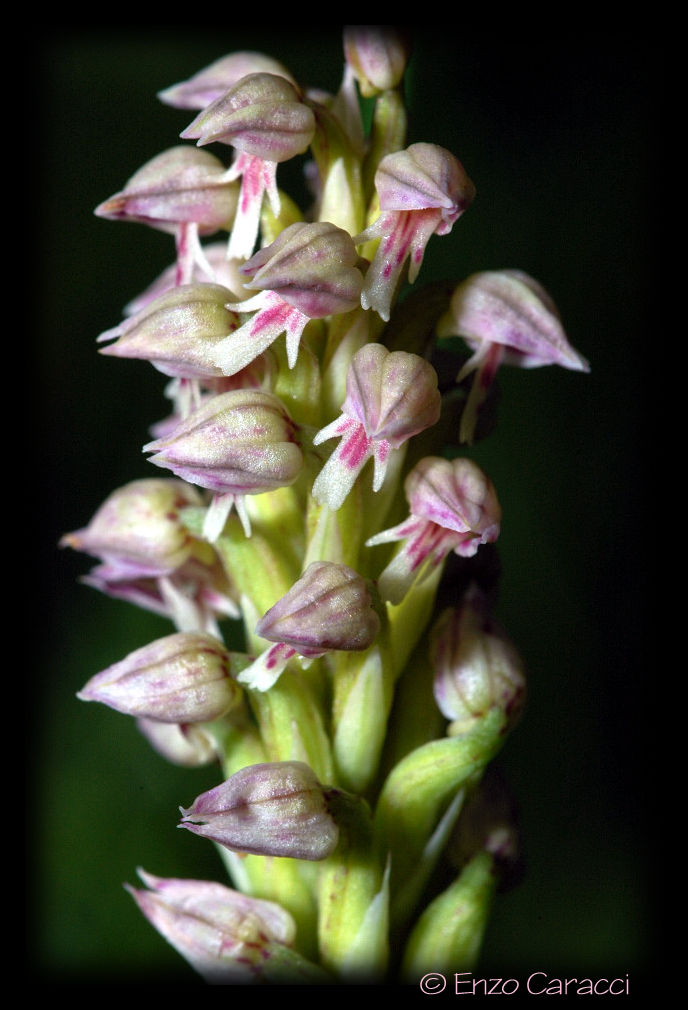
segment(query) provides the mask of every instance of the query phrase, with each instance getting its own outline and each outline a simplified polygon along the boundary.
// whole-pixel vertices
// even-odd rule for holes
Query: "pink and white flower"
[[[419,462],[405,480],[405,491],[411,514],[407,520],[368,539],[367,547],[401,540],[403,545],[383,571],[377,584],[383,598],[396,604],[402,600],[416,580],[422,581],[452,551],[462,557],[474,557],[480,545],[493,542],[499,537],[501,510],[493,484],[479,466],[469,459],[459,458],[450,461],[440,457],[426,457]]]
[[[475,195],[475,188],[458,159],[444,149],[434,144],[416,143],[404,150],[387,155],[381,161],[375,176],[375,186],[379,199],[380,213],[376,221],[353,239],[357,246],[376,239],[380,240],[372,262],[367,272],[361,301],[364,308],[372,308],[385,320],[389,319],[392,301],[403,278],[402,271],[408,260],[408,281],[413,284],[420,269],[427,244],[433,234],[448,235],[455,222],[470,205]]]
[[[315,481],[312,491],[315,500],[333,510],[341,506],[367,461],[372,458],[374,462],[373,490],[378,492],[384,481],[390,455],[416,434],[437,422],[440,416],[441,400],[437,385],[437,374],[430,364],[417,355],[402,351],[389,352],[381,343],[365,344],[353,357],[347,375],[347,393],[340,416],[317,433],[313,440],[315,446],[337,436],[342,441],[326,462]]]

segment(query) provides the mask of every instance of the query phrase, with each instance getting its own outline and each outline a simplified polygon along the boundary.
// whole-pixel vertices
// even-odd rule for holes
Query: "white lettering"
[[[609,984],[609,994],[615,995],[618,994],[629,994],[628,981],[628,974],[625,980],[621,978],[613,979]],[[617,983],[620,983],[621,987],[620,989],[615,989],[611,988]]]
[[[546,973],[542,972],[536,972],[531,974],[528,978],[527,983],[527,991],[531,994],[541,994],[545,992],[545,989],[539,989],[531,987],[531,983],[537,976],[541,976],[546,979]]]
[[[470,976],[471,972],[462,972],[454,974],[455,982],[455,994],[457,995],[474,994],[475,986],[473,982],[473,992],[471,993],[459,991],[459,986],[470,986],[471,984],[469,978],[461,979],[460,981],[460,976]]]

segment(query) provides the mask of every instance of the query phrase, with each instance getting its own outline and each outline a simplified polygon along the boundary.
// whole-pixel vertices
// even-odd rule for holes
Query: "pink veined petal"
[[[381,240],[366,275],[361,300],[364,309],[374,309],[386,322],[389,318],[392,300],[405,263],[410,256],[408,279],[411,284],[417,277],[428,241],[442,220],[441,211],[434,209],[429,210],[391,211],[382,214],[373,225],[354,239],[356,244],[381,236]]]
[[[451,548],[447,541],[455,539],[456,534],[432,523],[422,523],[416,529],[416,535],[409,537],[381,574],[379,581],[379,587],[382,597],[395,605],[401,602],[416,580],[423,581],[433,568],[442,561]]]
[[[374,472],[373,481],[373,491],[376,492],[380,490],[384,482],[390,455],[392,447],[389,441],[385,439],[379,439],[374,442],[373,447]]]
[[[273,645],[259,655],[253,663],[238,674],[237,680],[251,690],[262,692],[269,690],[278,680],[291,658],[296,655],[296,649],[292,646],[281,642]]]
[[[239,152],[226,176],[228,181],[241,177],[241,187],[237,210],[228,245],[227,258],[247,260],[251,257],[259,231],[261,209],[264,195],[268,196],[271,208],[275,216],[279,215],[281,203],[276,183],[277,163],[267,161],[245,152]]]
[[[351,425],[347,425],[341,443],[325,463],[314,483],[312,493],[315,500],[333,510],[339,509],[350,492],[359,474],[368,460],[374,453],[374,441],[366,435],[364,427],[351,419]],[[331,437],[339,432],[333,431]]]
[[[476,373],[463,410],[460,423],[459,436],[460,441],[470,445],[473,439],[478,417],[478,411],[481,405],[485,400],[505,355],[505,348],[501,345],[484,342],[464,365],[457,378],[457,383],[474,370]]]
[[[424,524],[424,520],[411,516],[408,519],[394,527],[380,532],[369,538],[366,542],[366,546],[376,546],[381,544],[400,541],[409,537],[414,533]]]
[[[287,348],[289,367],[293,367],[296,361],[301,336],[309,318],[281,298],[275,292],[262,292],[253,299],[249,299],[244,303],[239,303],[243,312],[248,305],[260,306],[257,313],[249,320],[223,340],[218,343],[213,352],[213,361],[227,377],[233,375],[249,365],[266,350],[283,332],[287,331]]]

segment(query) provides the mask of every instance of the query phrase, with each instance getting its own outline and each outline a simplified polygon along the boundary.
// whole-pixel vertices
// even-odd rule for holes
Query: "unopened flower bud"
[[[226,166],[211,153],[186,146],[177,146],[158,155],[141,167],[128,181],[123,190],[99,205],[94,212],[98,217],[142,223],[163,231],[175,233],[180,224],[191,223],[197,225],[199,235],[211,234],[223,228],[229,229],[237,207],[238,186],[226,177]]]
[[[211,283],[195,283],[172,288],[145,305],[139,312],[123,321],[118,327],[101,334],[99,341],[116,340],[100,350],[102,354],[115,357],[148,360],[165,375],[190,379],[208,379],[222,377],[222,372],[213,362],[212,353],[217,344],[239,326],[239,316],[227,305],[232,295],[224,286]]]
[[[449,735],[459,735],[466,732],[492,708],[498,708],[505,714],[508,726],[513,725],[521,712],[525,691],[525,679],[522,662],[513,644],[494,621],[482,593],[474,586],[469,589],[459,608],[446,610],[435,624],[431,636],[431,656],[435,671],[434,686],[435,699],[444,716],[451,721]]]
[[[344,50],[347,63],[352,69],[364,97],[374,96],[383,91],[397,87],[402,79],[410,53],[409,40],[394,26],[355,25],[344,27]]]
[[[368,582],[347,565],[314,561],[289,591],[263,617],[255,627],[258,636],[276,643],[239,674],[238,680],[255,690],[267,690],[278,678],[289,660],[296,654],[311,660],[332,650],[363,651],[371,646],[380,629],[380,620],[374,609]]]
[[[254,316],[217,346],[213,353],[214,360],[226,375],[231,375],[243,368],[264,351],[286,330],[288,366],[294,367],[302,333],[308,321],[350,311],[359,305],[363,277],[357,267],[358,259],[352,239],[347,232],[327,222],[298,223],[286,227],[274,242],[259,251],[240,269],[247,289],[259,291],[258,295],[232,305],[233,310],[243,312],[258,310]]]
[[[256,981],[313,981],[317,970],[292,949],[296,934],[296,925],[290,913],[274,902],[248,896],[215,882],[156,877],[139,869],[139,874],[147,890],[126,887],[146,918],[192,967],[210,984],[249,984]]]
[[[242,695],[241,689],[231,675],[231,656],[220,641],[209,635],[197,633],[177,633],[158,640],[140,649],[93,677],[77,695],[81,700],[100,702],[124,714],[171,723],[207,722],[219,718],[232,708]]]
[[[171,86],[158,93],[158,97],[164,104],[181,109],[205,109],[213,102],[220,98],[243,78],[250,74],[264,73],[281,76],[295,84],[290,72],[277,60],[260,52],[240,51],[225,56],[215,61],[195,74],[187,80]]]
[[[181,481],[172,479],[144,479],[132,482],[113,492],[100,507],[86,528],[65,535],[59,543],[98,557],[107,564],[112,579],[117,574],[122,578],[142,578],[169,574],[182,565],[190,556],[193,550],[193,538],[182,522],[179,513],[185,507],[202,505],[201,499],[196,489]]]
[[[242,502],[245,495],[259,494],[292,484],[298,476],[303,462],[302,452],[296,440],[297,429],[281,401],[271,392],[255,389],[236,389],[211,397],[177,426],[170,435],[147,444],[143,451],[155,453],[150,460],[155,465],[171,469],[178,477],[214,492],[221,514],[213,512],[213,529],[206,528],[204,532],[211,540],[218,535],[232,506],[236,507],[248,536],[251,528]]]
[[[382,344],[371,343],[364,346],[353,356],[347,375],[347,392],[340,417],[317,433],[313,441],[315,445],[334,437],[341,437],[341,443],[324,465],[313,486],[313,495],[316,500],[334,510],[340,507],[368,459],[374,459],[373,491],[378,491],[383,484],[390,455],[410,438],[438,421],[441,409],[441,401],[435,369],[421,357],[404,351],[389,352]]]
[[[571,370],[589,372],[589,364],[568,342],[554,302],[539,282],[520,270],[482,271],[469,277],[455,289],[447,312],[438,323],[437,332],[439,337],[458,336],[464,338],[473,352],[458,374],[457,381],[476,373],[461,424],[461,440],[471,442],[480,405],[485,399],[500,365],[505,364],[526,368],[556,364]]]
[[[381,239],[366,275],[362,298],[362,307],[374,309],[385,320],[389,319],[391,304],[405,264],[408,259],[408,281],[413,283],[419,272],[427,243],[433,234],[448,235],[455,222],[471,204],[475,195],[475,188],[458,159],[448,151],[434,144],[418,143],[383,157],[375,176],[375,185],[380,205],[380,215],[371,226],[353,239],[357,246],[374,239]]]
[[[331,854],[338,842],[338,828],[329,811],[327,792],[308,765],[294,760],[249,766],[232,775],[226,782],[198,797],[189,809],[182,809],[183,818],[180,825],[233,851],[310,860],[321,860]]]
[[[481,544],[495,542],[500,532],[501,510],[493,484],[479,466],[469,459],[459,458],[450,461],[440,457],[426,457],[419,462],[405,480],[405,490],[411,513],[407,520],[370,538],[367,542],[368,547],[395,541],[404,541],[404,545],[381,574],[379,582],[380,595],[394,603],[399,603],[417,578],[422,579],[452,551],[463,557],[473,557]]]

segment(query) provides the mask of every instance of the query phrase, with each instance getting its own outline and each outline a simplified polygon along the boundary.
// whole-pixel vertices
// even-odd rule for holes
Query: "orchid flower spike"
[[[465,280],[454,291],[448,311],[439,321],[436,332],[439,337],[459,336],[465,339],[473,353],[463,366],[457,377],[458,383],[475,371],[475,376],[461,422],[460,441],[471,443],[480,405],[485,399],[499,367],[502,363],[523,368],[530,368],[554,364],[576,371],[589,372],[589,364],[568,342],[555,304],[540,283],[525,273],[515,270],[477,272]]]
[[[375,177],[375,186],[379,198],[380,214],[374,223],[353,239],[357,246],[376,239],[380,241],[366,276],[361,302],[365,309],[372,308],[385,322],[389,319],[392,301],[401,280],[404,265],[409,259],[408,280],[412,284],[418,275],[428,241],[433,234],[448,235],[454,223],[470,205],[475,195],[475,188],[458,159],[444,149],[434,144],[416,143],[404,150],[387,155],[380,162]]]
[[[252,533],[244,496],[263,493],[292,484],[298,477],[304,459],[297,439],[297,428],[280,399],[269,391],[256,389],[236,389],[211,397],[177,425],[169,435],[147,444],[142,451],[155,453],[150,460],[155,465],[168,468],[180,478],[207,489],[213,493],[213,499],[206,514],[203,535],[212,542],[220,535],[230,512],[235,506],[247,537]]]
[[[296,82],[284,65],[277,60],[263,53],[252,51],[239,51],[227,55],[215,61],[195,74],[187,80],[171,86],[158,93],[158,97],[164,104],[180,109],[202,110],[221,97],[244,77],[255,73],[265,73],[284,77],[296,87]]]
[[[332,650],[349,651],[364,651],[372,644],[380,628],[380,620],[374,609],[368,582],[347,565],[314,561],[289,591],[259,621],[255,630],[258,636],[275,643],[237,676],[238,681],[253,690],[266,691],[275,683],[291,658],[297,654],[308,663]]]
[[[327,222],[304,223],[297,222],[284,229],[273,243],[257,252],[240,270],[247,289],[255,289],[260,293],[242,302],[234,302],[228,307],[235,312],[255,312],[254,316],[214,347],[212,358],[225,375],[232,375],[249,364],[285,331],[289,367],[294,367],[303,330],[310,320],[351,311],[359,305],[363,278],[357,267],[359,261],[351,238],[347,232]]]
[[[398,525],[371,537],[365,544],[372,546],[402,540],[403,545],[381,574],[378,585],[382,597],[395,604],[400,603],[417,578],[421,581],[452,551],[463,557],[473,557],[481,544],[495,542],[500,532],[501,511],[492,482],[474,461],[463,458],[449,460],[439,457],[426,457],[419,462],[405,480],[405,492],[410,508],[410,517]]]
[[[378,491],[383,485],[390,454],[414,435],[436,423],[440,417],[441,401],[435,369],[418,355],[402,351],[389,352],[382,344],[366,344],[353,356],[347,375],[347,392],[340,416],[317,433],[313,440],[316,445],[335,437],[341,437],[340,444],[326,462],[315,481],[312,491],[315,500],[333,510],[340,508],[359,474],[370,457],[374,460],[373,490]]]
[[[176,284],[188,283],[192,278],[194,266],[199,264],[209,271],[199,237],[230,229],[237,210],[239,186],[227,174],[225,165],[211,153],[186,146],[177,146],[160,154],[148,162],[129,179],[123,190],[99,205],[95,211],[96,216],[108,219],[138,222],[175,235],[177,248]]]
[[[252,254],[258,233],[261,207],[264,195],[268,196],[273,214],[279,216],[281,203],[276,182],[277,165],[305,152],[309,147],[315,131],[315,120],[312,110],[302,102],[298,89],[283,76],[271,73],[253,73],[245,76],[202,111],[181,134],[182,139],[196,139],[199,146],[215,142],[232,145],[237,153],[230,169],[225,175],[226,181],[242,178],[238,206],[227,253],[229,259],[248,259]]]
[[[202,507],[203,501],[197,489],[180,480],[151,478],[131,482],[113,492],[99,508],[86,527],[63,536],[59,543],[95,556],[102,561],[82,581],[111,597],[121,599],[173,620],[179,631],[201,631],[220,636],[217,620],[222,617],[238,617],[239,613],[226,575],[219,559],[207,543],[192,536],[182,521],[182,511],[189,507]]]

